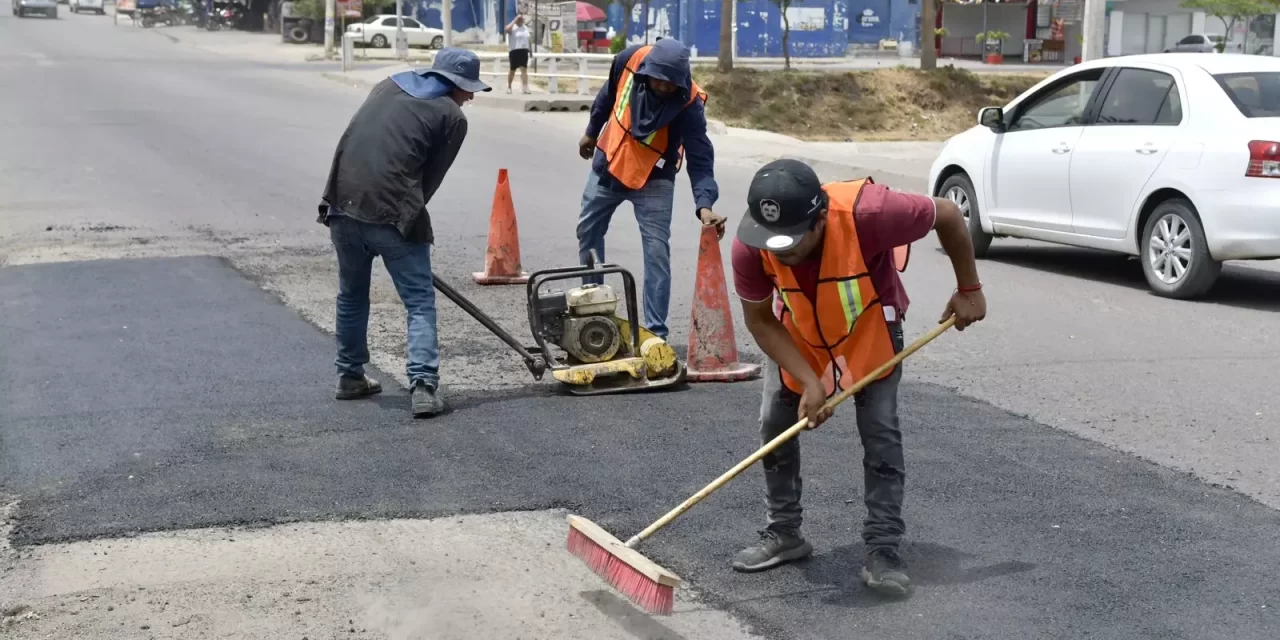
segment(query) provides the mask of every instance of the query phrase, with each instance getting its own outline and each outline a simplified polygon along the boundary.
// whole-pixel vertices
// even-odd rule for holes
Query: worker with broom
[[[714,174],[714,149],[708,137],[705,104],[707,96],[692,78],[689,49],[681,42],[667,38],[650,45],[628,47],[614,57],[609,78],[594,100],[585,134],[579,141],[580,157],[592,160],[577,226],[580,260],[585,265],[592,250],[602,261],[605,257],[604,238],[615,210],[626,200],[632,203],[641,236],[644,263],[643,298],[644,327],[657,336],[666,339],[671,284],[670,247],[674,185],[686,148],[697,217],[703,225],[715,226],[723,237],[725,219],[711,210],[719,196]],[[584,279],[584,283],[600,283],[599,276]]]
[[[902,323],[910,303],[893,261],[893,249],[920,240],[933,229],[953,266],[957,285],[943,313],[943,321],[953,316],[958,331],[986,316],[986,305],[965,220],[956,205],[949,200],[893,191],[868,179],[822,184],[813,169],[798,160],[779,160],[761,167],[748,188],[748,214],[741,222],[731,251],[734,279],[749,331],[768,359],[760,416],[762,441],[768,442],[803,418],[814,429],[831,415],[825,401],[892,359],[904,347]],[[886,595],[906,595],[911,584],[898,547],[906,529],[902,515],[905,471],[897,401],[902,366],[897,366],[855,394],[856,419],[863,446],[866,517],[862,534],[867,556],[860,575],[867,586]],[[811,555],[812,547],[801,534],[802,512],[799,438],[792,438],[762,459],[766,485],[767,524],[757,543],[737,553],[730,566],[741,572],[763,571]]]

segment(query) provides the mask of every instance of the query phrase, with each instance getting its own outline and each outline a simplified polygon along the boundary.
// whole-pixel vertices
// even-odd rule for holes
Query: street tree
[[[782,45],[784,60],[784,70],[790,71],[791,65],[789,44],[790,28],[788,10],[792,4],[792,0],[771,0],[775,5],[779,7],[782,17],[783,24]]]
[[[1219,52],[1225,48],[1226,42],[1238,22],[1242,20],[1247,23],[1257,16],[1266,14],[1275,13],[1280,6],[1280,0],[1184,0],[1181,6],[1202,11],[1221,20],[1225,29],[1224,42],[1217,44]]]
[[[924,70],[937,69],[937,53],[935,45],[937,33],[935,29],[936,21],[936,12],[941,0],[925,0],[922,4],[920,58],[920,68]]]
[[[632,12],[638,0],[618,0],[618,4],[622,8],[623,12],[622,28],[619,35],[621,36],[625,47],[630,35],[630,31],[632,18]]]
[[[733,71],[733,58],[735,53],[732,49],[733,44],[732,33],[734,25],[733,20],[734,0],[721,0],[720,9],[720,21],[718,67],[720,73],[729,73]]]

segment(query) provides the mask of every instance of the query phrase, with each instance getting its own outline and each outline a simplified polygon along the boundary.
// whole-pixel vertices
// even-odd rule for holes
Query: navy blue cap
[[[442,49],[436,54],[432,68],[422,75],[433,73],[437,74],[448,80],[460,89],[474,93],[491,91],[491,87],[480,80],[481,63],[478,57],[474,52],[464,49],[451,47]]]

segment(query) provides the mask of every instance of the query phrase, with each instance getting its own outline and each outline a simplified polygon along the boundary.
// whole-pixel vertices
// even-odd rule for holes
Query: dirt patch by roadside
[[[926,71],[901,67],[888,69],[842,72],[818,71],[762,71],[743,68],[725,75],[708,68],[695,69],[695,78],[709,94],[708,115],[732,126],[771,131],[809,140],[942,140],[974,126],[976,111],[984,106],[1003,105],[1050,74],[1046,73],[980,74],[952,67]]]

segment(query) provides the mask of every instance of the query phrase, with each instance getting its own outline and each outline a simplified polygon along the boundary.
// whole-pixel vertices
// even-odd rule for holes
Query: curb
[[[474,105],[486,108],[501,109],[524,112],[562,112],[589,111],[594,100],[592,96],[568,96],[564,97],[533,98],[522,100],[513,100],[477,98],[473,101]],[[376,84],[366,80],[347,76],[340,72],[321,72],[321,76],[337,82],[363,88],[370,88]]]
[[[833,178],[847,180],[870,176],[878,183],[898,189],[924,194],[927,190],[928,177],[888,171],[859,164],[834,162],[829,160],[812,158],[797,154],[786,153],[777,156],[781,159],[799,160],[806,163],[820,174],[830,174],[823,177],[824,182]]]

